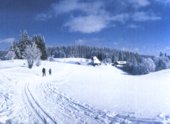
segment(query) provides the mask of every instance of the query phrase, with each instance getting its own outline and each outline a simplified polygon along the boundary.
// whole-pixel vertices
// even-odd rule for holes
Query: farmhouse
[[[127,62],[125,61],[116,61],[114,64],[114,66],[121,68],[127,64]]]
[[[93,56],[91,60],[92,60],[91,64],[95,66],[96,65],[101,65],[101,63],[99,59],[95,56]]]

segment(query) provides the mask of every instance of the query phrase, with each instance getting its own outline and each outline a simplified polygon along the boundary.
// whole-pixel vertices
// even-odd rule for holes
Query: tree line
[[[73,46],[63,46],[49,47],[47,51],[48,51],[48,56],[51,56],[55,58],[65,58],[74,57],[87,58],[89,59],[93,57],[93,56],[97,56],[99,60],[103,62],[104,63],[114,63],[118,61],[125,61],[128,63],[121,68],[121,69],[131,74],[136,75],[146,74],[150,72],[158,71],[164,69],[170,68],[170,56],[161,52],[160,51],[160,55],[158,57],[154,56],[140,55],[140,54],[127,51],[118,50],[114,49],[104,48],[99,48],[87,46],[80,45],[77,45]]]
[[[114,49],[104,48],[100,48],[88,46],[80,45],[76,45],[72,46],[60,46],[52,47],[48,47],[48,54],[49,56],[53,56],[55,58],[66,58],[73,57],[86,58],[90,59],[94,56],[97,56],[100,61],[102,61],[106,59],[111,59],[112,62],[120,61],[124,61],[128,59],[130,60],[134,58],[132,57],[136,57],[139,56],[140,58],[139,54],[127,51],[123,51]]]
[[[4,59],[3,58],[8,52],[9,51],[0,50],[0,59]]]
[[[23,30],[23,33],[22,31],[18,40],[14,41],[10,49],[6,54],[6,58],[11,59],[26,59],[28,63],[28,67],[31,68],[35,62],[37,66],[40,65],[40,61],[42,60],[46,60],[48,57],[53,58],[67,58],[71,57],[84,58],[90,59],[94,56],[97,56],[98,59],[104,63],[114,63],[118,61],[126,61],[127,63],[126,65],[121,68],[123,70],[131,74],[135,75],[146,74],[150,72],[158,71],[164,69],[170,68],[170,56],[161,52],[159,56],[158,57],[154,56],[141,55],[137,53],[126,51],[119,50],[115,49],[105,48],[100,48],[81,45],[65,46],[46,47],[44,36],[38,35],[29,36],[27,32]],[[5,52],[0,52],[1,56]]]

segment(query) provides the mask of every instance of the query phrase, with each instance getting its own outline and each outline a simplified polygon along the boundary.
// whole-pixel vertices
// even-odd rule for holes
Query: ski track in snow
[[[69,123],[74,124],[74,123],[79,124],[87,124],[85,123],[94,124],[99,124],[106,123],[104,119],[106,119],[101,117],[104,116],[105,113],[99,112],[100,111],[95,111],[87,105],[85,106],[82,105],[73,101],[72,99],[68,98],[55,90],[56,89],[51,88],[49,84],[51,83],[49,82],[45,82],[47,83],[42,82],[37,85],[36,89],[38,93],[47,97],[43,97],[35,95],[30,89],[34,89],[30,83],[25,84],[25,90],[24,88],[25,95],[27,99],[26,99],[29,104],[29,105],[35,114],[37,118],[41,123],[56,124],[56,123],[63,124]],[[50,111],[46,112],[44,108],[46,107],[43,104],[48,101],[49,102],[48,105],[53,107],[53,113],[50,114]],[[58,84],[62,84],[61,82],[65,81],[62,78],[61,80],[57,80]],[[39,98],[41,97],[42,99],[37,100],[36,97]],[[51,116],[49,115],[53,115],[53,117]]]
[[[47,85],[43,87],[44,91],[43,91],[46,95],[50,96],[51,92],[52,93],[55,100],[55,103],[57,103],[58,108],[62,108],[61,111],[65,113],[64,116],[69,117],[68,120],[71,116],[72,119],[80,121],[79,123],[104,123],[104,119],[106,118],[99,118],[99,116],[104,116],[101,114],[105,114],[101,112],[101,113],[98,112],[86,105],[86,106],[80,104],[72,100],[72,99],[65,96],[61,94],[54,89],[52,88],[48,85]]]
[[[144,124],[162,124],[157,120],[151,119],[147,119],[131,117],[130,114],[124,115],[116,114],[116,115],[112,117],[107,114],[106,112],[99,110],[97,110],[89,106],[90,105],[80,103],[66,96],[66,95],[59,92],[56,87],[53,87],[51,83],[50,85],[50,82],[46,82],[48,83],[43,83],[39,84],[39,93],[40,91],[42,95],[43,94],[47,97],[43,97],[41,98],[46,98],[45,101],[42,101],[40,99],[40,103],[44,103],[46,101],[49,101],[50,104],[52,104],[54,112],[55,111],[57,111],[57,115],[53,117],[58,120],[51,119],[53,118],[39,105],[39,104],[35,99],[30,91],[27,85],[27,92],[29,92],[30,96],[33,99],[31,104],[37,104],[33,108],[36,113],[42,113],[37,115],[41,118],[42,122],[46,123],[49,122],[49,124],[56,123],[58,122],[60,124],[72,123],[81,124],[113,124],[117,122],[120,123],[125,123]],[[44,116],[43,117],[43,112],[46,115]],[[40,109],[40,111],[37,110]]]
[[[53,124],[57,124],[57,122],[43,109],[35,99],[29,89],[28,84],[26,84],[25,87],[24,92],[25,90],[25,95],[30,106],[41,122],[47,124],[45,123]]]

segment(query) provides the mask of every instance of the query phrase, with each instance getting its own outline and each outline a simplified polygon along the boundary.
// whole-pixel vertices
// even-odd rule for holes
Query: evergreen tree
[[[161,58],[163,55],[163,53],[161,51],[159,55]]]
[[[21,54],[18,43],[17,42],[13,42],[12,47],[11,45],[11,50],[13,50],[14,51],[16,56],[14,57],[18,59],[21,58]]]
[[[8,52],[5,57],[5,58],[9,60],[13,60],[16,56],[14,51],[11,50],[9,51]]]
[[[28,46],[32,44],[31,38],[29,36],[27,32],[28,31],[24,31],[22,32],[21,32],[18,46],[20,51],[21,56],[20,57],[22,60],[24,58],[24,54],[25,50],[27,47]]]
[[[38,47],[41,53],[41,58],[42,60],[46,60],[47,58],[47,52],[44,38],[40,35],[35,35],[34,37],[33,35],[32,41],[35,42],[36,46],[37,44],[37,49]]]

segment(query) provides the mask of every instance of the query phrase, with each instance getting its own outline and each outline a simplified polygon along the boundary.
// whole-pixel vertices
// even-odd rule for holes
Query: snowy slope
[[[166,122],[169,118],[170,112],[170,98],[169,100],[170,92],[170,70],[166,70],[141,76],[131,76],[112,66],[108,65],[103,65],[94,67],[86,65],[87,60],[83,59],[59,59],[53,62],[43,61],[40,67],[35,67],[32,69],[27,68],[24,60],[4,61],[0,61],[0,123],[8,123],[6,122],[15,123],[57,123],[61,124],[74,123],[88,123],[92,124],[105,123],[114,123],[118,122],[131,123],[129,122],[138,123],[146,123],[162,121]],[[47,75],[46,77],[42,77],[41,71],[44,66],[48,72],[48,68],[52,68],[52,75]],[[69,64],[74,62],[74,63],[81,62],[85,65]],[[161,115],[158,118],[157,115]]]

